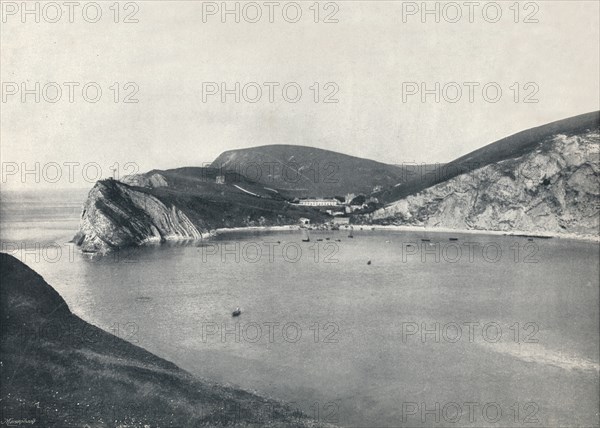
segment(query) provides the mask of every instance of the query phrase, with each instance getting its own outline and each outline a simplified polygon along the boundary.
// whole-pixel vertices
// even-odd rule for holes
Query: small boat
[[[232,316],[235,317],[239,316],[241,313],[241,311],[239,307],[238,307],[232,312]]]
[[[537,235],[519,234],[515,234],[511,236],[521,237],[525,237],[531,239],[529,240],[533,240],[533,238],[544,239],[552,239],[552,236],[542,235]]]
[[[302,242],[310,242],[310,238],[309,235],[308,230],[304,229],[302,231]]]

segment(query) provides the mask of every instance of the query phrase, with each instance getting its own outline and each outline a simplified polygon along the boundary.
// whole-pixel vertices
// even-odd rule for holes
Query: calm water
[[[529,241],[525,238],[435,233],[385,232],[355,229],[353,240],[345,232],[311,232],[311,243],[301,242],[300,232],[230,233],[212,242],[150,247],[116,256],[90,258],[76,252],[67,242],[74,233],[79,213],[68,200],[49,215],[14,214],[2,223],[2,245],[26,242],[29,248],[39,242],[37,251],[16,254],[58,290],[73,311],[86,320],[135,343],[201,377],[288,401],[320,420],[348,426],[513,426],[598,425],[598,344],[599,252],[596,244],[554,239]],[[243,314],[232,319],[231,311],[239,305]]]

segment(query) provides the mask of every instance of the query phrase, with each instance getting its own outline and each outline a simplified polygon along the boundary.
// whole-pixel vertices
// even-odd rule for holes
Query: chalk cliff
[[[544,232],[554,234],[570,234],[597,237],[599,233],[600,187],[599,175],[600,135],[597,128],[574,135],[557,134],[541,141],[527,154],[490,164],[458,176],[392,203],[366,217],[367,221],[380,224],[419,225],[434,227],[504,231]]]

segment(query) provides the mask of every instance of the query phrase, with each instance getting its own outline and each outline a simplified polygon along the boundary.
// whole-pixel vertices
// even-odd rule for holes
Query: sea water
[[[1,238],[4,252],[11,252],[43,276],[62,295],[73,312],[85,320],[142,347],[207,380],[227,384],[288,402],[320,421],[349,426],[514,426],[595,425],[598,420],[599,250],[597,244],[572,240],[429,232],[374,231],[367,227],[343,228],[338,231],[310,231],[310,242],[303,242],[300,231],[224,233],[211,240],[150,246],[106,256],[83,255],[68,242],[76,232],[82,199],[69,192],[55,197],[3,196]],[[242,309],[239,318],[230,314],[237,306]]]

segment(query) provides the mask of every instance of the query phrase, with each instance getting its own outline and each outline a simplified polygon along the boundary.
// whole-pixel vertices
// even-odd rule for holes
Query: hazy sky
[[[406,15],[422,3],[339,1],[327,6],[320,4],[319,22],[333,12],[337,23],[314,22],[314,2],[298,2],[303,15],[297,23],[286,22],[281,8],[287,6],[285,18],[293,21],[297,6],[282,2],[274,8],[273,23],[269,22],[269,7],[259,0],[263,18],[252,24],[257,8],[240,3],[240,24],[233,15],[205,15],[222,4],[196,1],[138,1],[126,8],[122,1],[117,24],[111,2],[100,2],[102,17],[94,24],[94,7],[81,11],[88,2],[80,2],[70,23],[67,6],[55,24],[56,9],[40,2],[40,23],[34,22],[35,15],[21,15],[20,2],[4,2],[1,33],[1,154],[3,166],[2,189],[46,187],[89,186],[81,172],[83,164],[97,164],[106,178],[112,165],[132,162],[142,170],[203,164],[226,150],[269,144],[295,144],[313,146],[390,163],[415,162],[446,162],[504,136],[554,120],[599,109],[599,1],[557,1],[521,2],[517,18],[512,1],[499,1],[482,12],[483,1],[474,10],[470,24],[468,7],[459,1],[463,18],[452,24],[457,9],[447,5],[438,24],[434,15]],[[203,82],[225,83],[229,89],[255,81],[262,89],[262,96],[255,104],[245,100],[256,97],[255,86],[247,86],[238,104],[230,94],[222,104],[220,94],[202,99]],[[403,82],[425,83],[431,89],[449,83],[438,104],[430,94],[423,103],[419,94],[403,98]],[[96,104],[82,98],[82,86],[94,81],[103,91]],[[49,165],[36,184],[34,175],[6,175],[18,168],[33,168]],[[40,103],[35,103],[35,93],[21,100],[22,81],[32,90],[40,82]],[[298,85],[303,94],[296,104],[282,97],[282,86],[290,82],[287,94],[292,99]],[[503,90],[499,102],[485,101],[481,88],[488,83],[488,100],[495,97],[495,87]],[[276,82],[273,104],[263,82]],[[137,85],[136,103],[121,102]],[[75,82],[74,103],[70,103],[67,82]],[[337,88],[336,103],[323,103],[323,99]],[[464,82],[475,82],[473,103]],[[456,99],[456,86],[462,87],[462,95],[454,104],[443,99]],[[319,103],[314,102],[314,82],[319,82]],[[61,167],[62,178],[51,184],[57,167]],[[122,23],[131,12],[138,23]],[[69,183],[67,161],[72,165],[73,183]],[[86,178],[95,177],[95,167],[88,167]],[[503,14],[498,22],[492,23],[498,7]],[[56,82],[63,92],[58,100],[55,85],[47,83]],[[89,86],[88,98],[96,96],[94,86]],[[119,102],[114,101],[117,81]],[[523,103],[526,97],[540,102]],[[446,2],[437,3],[441,12]],[[432,10],[437,2],[427,2]]]

